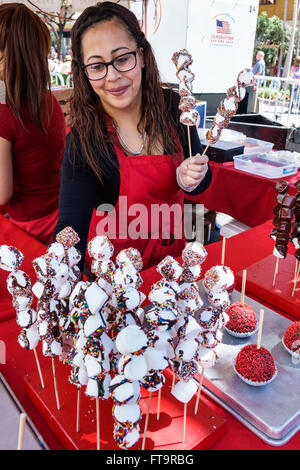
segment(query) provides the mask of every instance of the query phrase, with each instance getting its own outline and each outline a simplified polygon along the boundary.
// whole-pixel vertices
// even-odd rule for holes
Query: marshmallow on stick
[[[112,306],[115,313],[114,323],[113,325],[114,333],[118,333],[123,328],[131,324],[140,324],[140,317],[143,318],[143,309],[140,307],[146,297],[139,289],[143,282],[139,272],[142,268],[143,264],[142,258],[138,250],[131,247],[123,250],[119,252],[116,258],[116,268],[112,278],[113,292],[111,300]]]
[[[273,212],[275,216],[273,220],[273,224],[275,227],[271,232],[270,236],[275,242],[273,254],[276,258],[276,262],[273,279],[273,287],[275,283],[279,268],[279,260],[286,258],[288,251],[288,246],[290,239],[297,249],[297,245],[295,235],[295,229],[291,234],[292,224],[294,213],[293,209],[296,204],[297,206],[297,195],[290,195],[288,192],[290,186],[287,181],[282,180],[276,183],[276,189],[278,193],[277,198],[277,205],[274,207]],[[296,258],[297,256],[297,250],[296,252]],[[297,213],[296,209],[295,215]],[[298,254],[300,253],[300,249]]]
[[[291,240],[296,250],[295,254],[296,260],[295,270],[294,285],[292,293],[292,297],[294,295],[298,280],[300,271],[300,263],[299,265],[300,259],[300,179],[296,181],[295,185],[297,189],[297,193],[294,208],[294,217],[293,230],[291,236]]]
[[[238,103],[245,97],[246,93],[246,88],[254,83],[254,77],[252,71],[249,69],[245,69],[238,74],[236,85],[228,89],[226,94],[226,98],[222,100],[219,106],[211,128],[207,132],[206,136],[208,143],[204,151],[203,155],[205,154],[209,145],[214,144],[220,139],[221,133],[223,129],[228,126],[230,119],[237,111],[238,107]]]
[[[195,108],[196,101],[193,95],[192,88],[192,83],[195,77],[195,75],[190,71],[190,66],[193,62],[192,57],[185,48],[177,52],[172,55],[172,60],[177,70],[176,75],[179,80],[179,93],[181,97],[179,105],[179,108],[182,112],[180,116],[180,122],[187,126],[189,149],[190,157],[192,157],[189,126],[198,126],[200,121],[200,117],[198,112]]]
[[[139,424],[141,417],[141,411],[139,406],[140,396],[140,381],[148,372],[147,362],[143,355],[147,347],[147,336],[140,326],[134,325],[129,325],[122,329],[116,337],[115,345],[120,355],[117,367],[119,373],[112,379],[109,389],[111,397],[114,402],[113,412],[114,424],[114,432],[113,436],[117,444],[120,448],[127,449],[136,444],[140,436],[140,429]]]
[[[80,271],[77,265],[81,259],[81,255],[74,245],[80,240],[77,234],[71,227],[67,227],[57,234],[56,238],[56,242],[52,243],[47,249],[47,253],[55,255],[60,266],[60,291],[58,297],[60,305],[59,326],[62,334],[72,337],[76,334],[74,325],[69,314],[69,307],[68,302],[70,294],[72,290],[80,279],[81,275]]]
[[[23,271],[19,269],[25,256],[16,248],[4,245],[0,245],[0,268],[10,272],[10,273],[7,279],[7,288],[13,299],[13,304],[16,311],[17,317],[16,319],[17,323],[22,329],[18,338],[19,345],[26,349],[34,351],[37,366],[42,387],[44,389],[44,381],[36,349],[40,338],[37,326],[37,313],[32,307],[33,296],[31,290],[31,281],[28,275]]]

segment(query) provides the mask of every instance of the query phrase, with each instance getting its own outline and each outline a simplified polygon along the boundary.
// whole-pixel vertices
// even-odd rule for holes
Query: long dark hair
[[[49,118],[49,109],[47,103],[47,90],[50,86],[50,76],[48,66],[48,57],[51,41],[48,29],[43,21],[33,12],[23,4],[13,3],[9,3],[0,5],[0,52],[3,54],[4,72],[3,76],[6,90],[6,102],[25,128],[23,106],[24,100],[28,108],[31,119],[37,127],[45,131]]]
[[[138,125],[139,132],[146,131],[149,142],[159,142],[163,147],[165,152],[169,154],[175,154],[177,149],[174,139],[175,125],[168,110],[168,104],[165,100],[154,55],[151,47],[140,27],[135,14],[125,7],[112,2],[103,2],[85,9],[73,26],[71,34],[73,58],[72,63],[72,70],[74,90],[70,102],[70,156],[80,141],[82,153],[87,164],[101,181],[103,180],[103,169],[99,163],[99,157],[103,162],[103,167],[107,158],[113,165],[115,163],[109,152],[109,146],[114,140],[114,134],[111,127],[107,125],[107,116],[101,104],[101,100],[92,88],[82,68],[83,65],[81,43],[82,34],[89,28],[98,23],[105,21],[116,20],[125,27],[131,37],[135,40],[137,48],[143,48],[144,65],[142,72],[142,100],[141,119]],[[97,148],[97,159],[95,153],[95,148]],[[170,129],[174,130],[170,134]]]

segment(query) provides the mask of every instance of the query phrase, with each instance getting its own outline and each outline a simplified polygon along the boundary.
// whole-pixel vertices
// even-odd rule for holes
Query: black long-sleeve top
[[[57,233],[62,230],[67,226],[71,226],[79,235],[80,241],[76,246],[82,254],[82,259],[78,266],[82,271],[87,246],[89,227],[93,210],[97,208],[100,204],[110,204],[114,207],[118,200],[120,188],[120,178],[119,167],[117,157],[112,144],[110,146],[110,151],[115,160],[116,166],[108,162],[104,171],[103,183],[102,184],[84,160],[80,149],[80,145],[77,146],[74,160],[75,164],[70,161],[69,150],[69,134],[66,139],[66,144],[64,157],[63,161],[59,199],[59,218],[54,233],[54,240]],[[183,127],[184,137],[181,142],[185,159],[189,157],[189,150],[186,126],[182,125],[179,120],[180,113],[178,106],[180,98],[178,94],[169,90],[164,90],[165,95],[168,100],[170,111],[177,125]],[[198,135],[197,129],[194,126],[190,128],[190,133],[192,156],[202,152],[202,147]],[[185,193],[192,195],[197,195],[205,191],[210,184],[212,175],[209,167],[205,177],[201,182],[193,191]],[[127,158],[134,158],[132,155]],[[103,166],[103,160],[101,164]]]

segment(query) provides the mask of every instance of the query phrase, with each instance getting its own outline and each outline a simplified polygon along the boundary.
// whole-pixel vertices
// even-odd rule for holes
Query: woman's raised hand
[[[203,156],[198,153],[194,156],[186,159],[182,162],[178,169],[181,181],[185,187],[191,187],[196,185],[200,183],[204,178],[208,169],[208,157],[205,155]]]

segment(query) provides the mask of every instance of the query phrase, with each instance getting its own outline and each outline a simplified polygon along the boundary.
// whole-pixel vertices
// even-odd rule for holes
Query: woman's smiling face
[[[99,62],[109,62],[123,54],[130,52],[137,51],[136,56],[136,65],[133,69],[126,72],[118,72],[111,64],[108,68],[106,76],[98,81],[90,80],[90,84],[93,89],[100,99],[103,107],[108,114],[113,117],[116,111],[133,108],[140,109],[142,93],[142,77],[143,59],[141,51],[137,50],[137,45],[124,26],[114,20],[99,23],[91,27],[83,34],[81,42],[83,65],[87,65]]]

